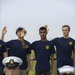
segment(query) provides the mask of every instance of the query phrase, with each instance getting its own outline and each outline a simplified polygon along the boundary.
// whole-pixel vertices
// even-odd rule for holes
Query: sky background
[[[5,39],[3,40],[8,41],[13,39],[17,39],[17,37],[15,33],[17,28],[20,27],[24,27],[26,29],[27,33],[27,36],[26,34],[25,39],[31,42],[36,41],[34,40],[39,40],[40,38],[39,33],[39,29],[41,26],[48,25],[49,29],[48,36],[47,34],[48,40],[52,39],[56,37],[60,37],[62,36],[62,32],[61,29],[64,24],[68,24],[71,28],[70,36],[75,39],[75,0],[0,0],[0,37],[1,35],[1,31],[4,26],[6,26],[8,31],[7,32],[5,35]]]

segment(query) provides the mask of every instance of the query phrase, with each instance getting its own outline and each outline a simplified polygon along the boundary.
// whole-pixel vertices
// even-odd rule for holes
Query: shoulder
[[[42,42],[40,41],[42,40],[37,40],[32,43],[35,43]]]
[[[55,38],[51,39],[54,40],[55,40],[63,38],[61,37],[57,37]]]
[[[71,42],[75,43],[75,39],[74,39],[70,37],[70,40],[68,41],[73,41]]]
[[[16,41],[18,40],[10,40],[5,43],[11,43]]]
[[[75,39],[74,39],[70,37],[71,40],[75,41]]]
[[[24,40],[25,43],[30,44],[30,42],[26,40]]]
[[[3,39],[2,41],[1,39],[0,42],[3,42],[4,43]]]
[[[2,40],[0,40],[0,44],[4,44],[6,43]]]
[[[51,40],[49,41],[56,41],[62,39],[62,37],[57,37],[55,38],[54,38]]]
[[[32,44],[38,44],[42,41],[38,40],[31,43]]]

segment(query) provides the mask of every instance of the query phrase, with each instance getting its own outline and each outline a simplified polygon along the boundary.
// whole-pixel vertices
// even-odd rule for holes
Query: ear
[[[40,32],[39,30],[39,34],[40,36]]]

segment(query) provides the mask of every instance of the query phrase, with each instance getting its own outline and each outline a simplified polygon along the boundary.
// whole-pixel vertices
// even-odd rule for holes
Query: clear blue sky
[[[62,34],[61,29],[62,25],[67,24],[69,24],[71,28],[70,36],[74,38],[75,40],[75,0],[0,0],[0,12],[1,10],[0,14],[1,18],[0,16],[0,35],[1,33],[1,28],[2,30],[3,26],[7,26],[8,31],[5,36],[5,41],[12,40],[10,39],[15,39],[17,38],[15,34],[16,29],[19,27],[23,27],[27,30],[27,34],[25,38],[29,41],[32,42],[36,40],[40,39],[38,31],[40,27],[45,25],[46,24],[48,25],[50,30],[49,29],[48,38],[49,39],[62,36]]]

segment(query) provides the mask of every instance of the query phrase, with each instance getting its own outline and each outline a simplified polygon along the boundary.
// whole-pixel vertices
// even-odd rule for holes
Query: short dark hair
[[[25,32],[26,34],[26,31],[24,28],[20,27],[16,30],[16,35],[18,31],[20,31],[25,30],[24,34]]]
[[[44,27],[40,27],[39,30],[39,31],[42,30],[48,30]]]
[[[68,25],[63,25],[62,28],[64,27],[68,27],[69,32],[70,30],[70,26]]]

